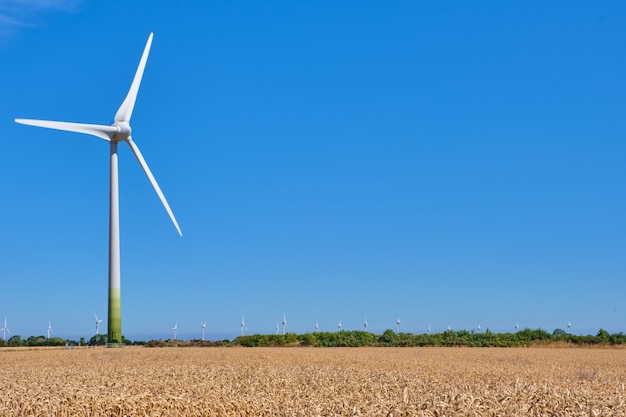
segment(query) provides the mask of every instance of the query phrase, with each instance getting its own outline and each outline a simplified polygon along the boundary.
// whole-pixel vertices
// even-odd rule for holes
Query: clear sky
[[[0,318],[7,317],[9,330],[24,337],[45,334],[50,319],[54,336],[87,338],[95,333],[94,312],[104,319],[100,329],[106,329],[108,248],[108,144],[95,137],[18,125],[14,117],[110,124],[127,92],[150,31],[155,35],[133,117],[133,136],[161,186],[184,232],[181,239],[127,145],[120,148],[123,334],[132,339],[169,338],[177,321],[180,338],[198,338],[205,320],[207,336],[235,338],[244,313],[248,333],[271,333],[286,313],[289,332],[311,332],[317,319],[320,330],[361,329],[366,315],[372,332],[382,332],[400,319],[402,332],[476,328],[513,332],[515,325],[552,331],[572,323],[572,334],[626,331],[626,6],[623,2],[295,1],[128,2],[65,0],[5,0],[0,3],[0,131],[2,136],[0,266]]]

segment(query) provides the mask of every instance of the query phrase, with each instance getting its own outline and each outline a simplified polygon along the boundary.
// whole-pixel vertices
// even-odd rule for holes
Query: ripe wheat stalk
[[[3,365],[0,375],[0,416],[8,416],[297,416],[519,416],[523,415],[596,416],[626,416],[626,350],[617,349],[465,348],[170,348],[156,349],[129,347],[118,350],[100,348],[60,349],[0,349]]]

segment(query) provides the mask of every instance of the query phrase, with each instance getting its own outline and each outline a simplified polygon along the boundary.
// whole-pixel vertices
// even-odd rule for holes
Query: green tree
[[[13,335],[7,342],[7,345],[10,346],[21,346],[22,344],[22,340],[21,336],[17,335]]]
[[[390,345],[394,343],[396,339],[396,334],[392,329],[388,329],[383,332],[383,333],[379,338],[379,342],[383,344]]]
[[[607,330],[601,329],[600,329],[597,334],[596,337],[597,342],[599,343],[608,344],[610,339],[610,335]]]
[[[106,344],[107,343],[107,339],[106,335],[99,334],[91,337],[89,343],[90,346],[102,346]]]

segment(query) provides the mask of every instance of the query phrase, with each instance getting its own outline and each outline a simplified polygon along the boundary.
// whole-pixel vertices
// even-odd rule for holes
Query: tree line
[[[561,329],[557,329],[550,333],[542,329],[525,329],[514,333],[472,332],[465,330],[455,331],[449,330],[441,333],[425,334],[397,333],[390,329],[385,330],[381,335],[365,331],[318,332],[301,334],[289,333],[283,335],[259,334],[237,337],[231,341],[169,340],[133,341],[123,338],[125,345],[140,345],[148,347],[189,346],[200,346],[204,347],[221,346],[264,347],[297,346],[328,347],[359,347],[363,346],[378,347],[424,347],[428,346],[467,347],[522,347],[547,345],[596,346],[613,346],[626,345],[626,336],[621,332],[612,334],[601,328],[596,335],[574,335],[567,333]],[[93,335],[88,342],[84,337],[77,341],[57,337],[33,336],[23,340],[18,334],[7,340],[0,340],[0,347],[35,346],[98,346],[107,344],[106,335]]]
[[[464,330],[430,334],[397,333],[390,329],[379,335],[364,331],[320,332],[316,333],[276,335],[262,335],[240,336],[232,341],[232,345],[249,346],[305,346],[328,347],[388,346],[401,347],[438,346],[493,347],[518,347],[555,344],[563,344],[583,346],[604,345],[621,345],[626,344],[626,335],[620,332],[612,334],[601,328],[596,335],[572,335],[557,328],[552,334],[542,329],[526,329],[513,333],[493,333],[488,330],[483,333]]]
[[[78,340],[66,339],[59,337],[48,338],[42,335],[38,336],[31,336],[25,339],[24,339],[19,335],[15,335],[6,340],[0,339],[0,347],[14,347],[25,346],[29,347],[52,346],[95,346],[106,345],[107,340],[107,336],[99,334],[91,337],[88,341],[83,337]],[[135,343],[123,337],[123,342],[128,345],[135,344]]]
[[[153,340],[144,344],[148,347],[184,346],[232,346],[255,347],[304,346],[321,347],[359,347],[363,346],[378,347],[424,347],[428,346],[467,347],[523,347],[549,345],[596,346],[609,346],[626,345],[626,335],[620,332],[611,334],[602,328],[595,335],[572,335],[560,329],[550,333],[542,329],[526,329],[513,333],[494,333],[487,330],[483,333],[473,332],[465,330],[428,334],[397,333],[389,329],[380,334],[363,331],[319,332],[302,334],[288,333],[284,335],[260,334],[237,337],[231,341],[227,340],[215,342],[209,342],[197,340],[184,341],[176,340]]]

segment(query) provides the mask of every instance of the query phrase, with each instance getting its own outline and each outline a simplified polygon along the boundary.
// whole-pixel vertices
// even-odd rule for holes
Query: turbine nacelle
[[[110,126],[115,128],[118,132],[110,135],[111,141],[117,143],[127,141],[131,134],[132,130],[128,121],[122,121],[121,122],[117,122]]]

